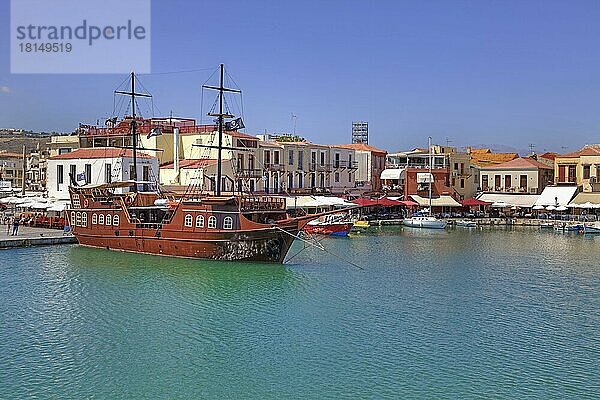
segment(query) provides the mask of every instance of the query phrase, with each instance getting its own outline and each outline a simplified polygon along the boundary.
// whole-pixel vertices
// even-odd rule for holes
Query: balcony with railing
[[[258,178],[262,176],[263,175],[263,171],[258,169],[242,168],[236,168],[235,171],[235,176],[238,178]]]
[[[530,193],[537,193],[538,188],[528,187],[507,187],[509,188],[497,186],[496,187],[492,186],[487,186],[483,185],[482,190],[483,192],[506,193],[513,193],[517,194],[519,193],[523,194]]]
[[[336,169],[357,169],[358,167],[358,162],[356,161],[336,160],[333,163],[333,168]]]
[[[309,171],[312,172],[331,172],[331,166],[330,164],[310,163],[309,164]]]

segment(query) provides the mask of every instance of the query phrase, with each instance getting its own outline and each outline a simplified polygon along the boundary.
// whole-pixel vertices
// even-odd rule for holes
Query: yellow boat
[[[369,221],[359,220],[355,222],[354,222],[353,226],[352,231],[362,231],[367,230],[370,226]]]

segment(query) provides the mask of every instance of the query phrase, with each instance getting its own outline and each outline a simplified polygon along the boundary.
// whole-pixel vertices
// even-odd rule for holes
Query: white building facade
[[[74,177],[78,185],[99,184],[131,180],[134,174],[134,169],[133,155],[131,150],[106,147],[99,148],[81,148],[68,153],[54,156],[48,159],[47,174],[47,188],[49,197],[64,200],[69,200],[70,175]],[[148,182],[159,182],[159,171],[158,158],[138,151],[137,158],[137,181]]]

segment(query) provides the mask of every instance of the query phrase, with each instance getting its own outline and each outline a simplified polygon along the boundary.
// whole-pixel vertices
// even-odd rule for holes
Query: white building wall
[[[538,170],[505,170],[481,169],[479,176],[479,187],[484,190],[483,182],[484,176],[488,176],[488,183],[489,191],[497,191],[495,180],[496,175],[500,175],[500,191],[511,191],[512,188],[518,189],[520,186],[520,175],[527,175],[527,188],[526,192],[529,193],[533,189],[540,190],[538,179]],[[505,188],[505,176],[511,175],[511,188]]]
[[[130,180],[130,167],[133,163],[133,158],[95,158],[91,159],[49,159],[47,173],[47,187],[49,197],[60,199],[69,200],[69,195],[68,190],[70,183],[69,173],[71,169],[71,164],[75,166],[76,175],[84,173],[86,164],[91,164],[90,184],[100,184],[107,183],[105,171],[106,164],[111,164],[111,181],[123,181]],[[150,176],[152,181],[158,181],[159,175],[158,159],[141,158],[137,160],[137,171],[138,181],[142,180],[144,166],[150,166]],[[63,165],[63,176],[62,183],[58,183],[58,165]],[[84,185],[86,181],[78,181],[79,185]]]

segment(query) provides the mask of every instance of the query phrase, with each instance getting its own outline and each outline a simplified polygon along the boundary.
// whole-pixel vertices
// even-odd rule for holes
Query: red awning
[[[459,202],[461,205],[466,206],[481,206],[490,205],[491,203],[483,201],[473,198],[468,198],[470,199],[463,200]]]
[[[400,201],[401,204],[407,207],[414,207],[419,206],[419,203],[409,200],[405,200],[407,201]]]
[[[398,206],[402,205],[402,202],[383,197],[383,198],[378,199],[376,200],[377,204],[382,206],[385,207],[389,207]]]
[[[352,202],[360,206],[365,207],[374,206],[378,204],[376,201],[366,198],[358,198],[353,200],[352,201]]]

